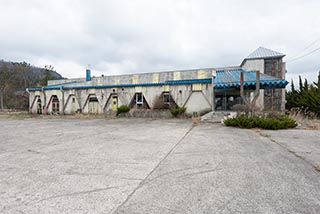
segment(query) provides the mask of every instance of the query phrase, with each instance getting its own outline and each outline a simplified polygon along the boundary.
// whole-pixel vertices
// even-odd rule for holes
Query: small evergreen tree
[[[54,67],[50,65],[48,66],[46,65],[43,69],[43,73],[44,73],[42,78],[40,82],[41,87],[42,86],[46,86],[48,81],[49,80],[53,80],[58,79],[53,76]]]
[[[303,83],[301,76],[299,76],[299,90],[296,90],[293,81],[291,83],[291,91],[290,91],[286,93],[286,101],[287,99],[286,108],[289,110],[293,108],[301,108],[307,110],[305,111],[310,111],[320,115],[320,71],[319,73],[317,82],[312,82],[314,83],[310,85],[306,78]]]

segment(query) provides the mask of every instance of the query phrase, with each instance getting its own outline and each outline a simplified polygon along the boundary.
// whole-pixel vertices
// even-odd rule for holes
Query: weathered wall
[[[202,112],[211,109],[212,101],[212,86],[209,82],[208,84],[201,84],[169,85],[158,86],[138,87],[120,87],[100,89],[83,89],[61,90],[45,90],[45,94],[41,91],[34,91],[30,92],[30,107],[35,96],[40,96],[44,109],[43,114],[52,114],[52,96],[55,95],[58,97],[60,105],[60,114],[72,114],[79,110],[83,113],[88,113],[89,111],[88,107],[90,97],[96,97],[98,101],[98,113],[101,114],[112,110],[112,100],[113,95],[117,95],[117,106],[125,105],[129,105],[136,93],[142,93],[150,108],[152,109],[156,101],[163,92],[170,92],[173,99],[178,106],[187,106],[187,113]],[[35,105],[30,111],[33,113],[37,112]],[[195,94],[200,94],[201,96],[199,99],[195,98]],[[46,97],[46,103],[44,98],[44,97]]]
[[[202,91],[193,91],[190,95],[185,105],[186,109],[186,113],[191,114],[195,112],[200,114],[202,113],[211,111],[212,107],[209,102],[208,97],[206,97]]]
[[[108,85],[129,84],[152,83],[164,82],[170,80],[181,80],[198,79],[202,79],[211,78],[212,70],[214,69],[198,69],[192,70],[172,71],[165,72],[147,73],[133,74],[123,75],[105,76],[97,77],[91,77],[91,81],[87,81],[83,78],[68,79],[58,80],[54,80],[48,81],[48,85],[52,85],[68,83],[73,83],[69,85],[76,86],[95,86]]]

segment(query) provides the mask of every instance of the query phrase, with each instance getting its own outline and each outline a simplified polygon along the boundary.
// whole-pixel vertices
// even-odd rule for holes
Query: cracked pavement
[[[193,127],[190,120],[113,119],[38,118],[16,119],[0,117],[0,213],[214,213],[320,213],[320,173],[314,169],[314,165],[320,163],[319,153],[320,149],[319,131],[293,129],[280,131],[262,131],[228,128],[218,124],[208,124],[204,123]]]

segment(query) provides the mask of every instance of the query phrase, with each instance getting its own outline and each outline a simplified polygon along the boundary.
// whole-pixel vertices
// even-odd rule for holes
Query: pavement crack
[[[179,172],[191,170],[196,168],[188,167],[190,168],[185,168],[171,171],[161,174],[155,177],[148,180],[148,182],[150,182],[162,177],[168,175],[173,174]]]
[[[119,206],[109,212],[110,213],[116,213],[130,198],[134,195],[136,191],[142,187],[148,180],[148,178],[152,175],[155,170],[159,168],[159,167],[162,163],[174,150],[186,137],[192,130],[194,127],[195,126],[191,126],[187,131],[169,151],[159,162],[153,169],[138,185],[127,197]]]
[[[94,193],[108,190],[113,189],[117,189],[124,186],[128,186],[126,185],[123,185],[119,186],[113,186],[104,188],[100,188],[91,190],[76,192],[66,194],[56,195],[50,197],[44,198],[35,202],[31,203],[28,204],[35,204],[40,203],[44,201],[47,201],[53,199],[64,197],[74,196],[78,195]]]
[[[257,133],[259,133],[259,135],[268,139],[272,142],[276,144],[287,151],[292,154],[296,157],[309,164],[314,168],[316,169],[317,166],[313,164],[313,163],[309,161],[304,157],[298,154],[299,153],[303,153],[301,152],[296,152],[292,150],[285,145],[282,144],[278,142],[269,135],[265,133],[260,130],[257,130]]]
[[[213,168],[215,169],[205,170],[201,171],[187,174],[179,176],[178,178],[189,176],[198,175],[208,173],[214,172],[224,169],[222,168]]]
[[[200,169],[204,167],[207,167],[208,165],[209,164],[204,164],[199,166],[193,167],[191,167],[179,169],[167,172],[159,175],[148,180],[148,182],[150,182],[162,177],[168,175],[173,174],[179,172],[187,171],[196,169]],[[190,174],[192,174],[191,172]],[[182,177],[181,175],[180,177]]]

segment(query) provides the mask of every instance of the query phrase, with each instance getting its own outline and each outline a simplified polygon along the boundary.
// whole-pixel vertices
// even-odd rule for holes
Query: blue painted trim
[[[212,79],[210,78],[206,78],[208,79],[202,79],[180,80],[171,80],[163,82],[153,83],[128,84],[121,84],[107,85],[95,86],[89,85],[69,86],[64,84],[52,85],[43,87],[44,90],[65,89],[94,89],[113,88],[126,87],[153,86],[174,85],[193,84],[202,83],[206,83],[210,84],[212,83]],[[280,80],[275,80],[265,81],[261,80],[260,83],[262,88],[264,87],[268,87],[275,88],[273,87],[281,88],[285,87],[288,83],[288,81],[278,79]],[[214,85],[215,90],[216,89],[222,89],[237,88],[241,87],[239,82],[235,82],[233,83],[218,83]],[[255,86],[255,81],[246,81],[248,82],[244,82],[244,86],[247,87],[251,86]],[[28,88],[29,91],[38,91],[43,89],[38,87],[39,88]]]
[[[58,85],[54,85],[46,86],[45,85],[44,90],[65,89],[95,89],[110,88],[129,87],[149,86],[154,86],[173,85],[189,84],[200,83],[210,83],[212,82],[211,79],[193,79],[189,80],[172,80],[163,82],[153,83],[149,83],[129,84],[124,84],[104,85],[98,86],[86,85],[72,86]],[[41,88],[30,88],[27,90],[32,91],[37,91],[43,89]]]

